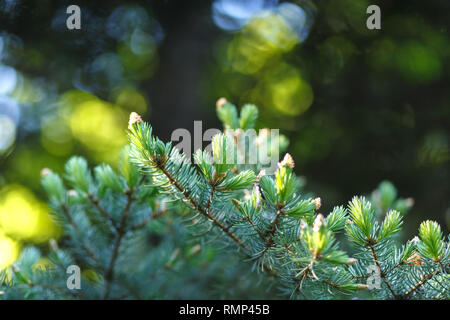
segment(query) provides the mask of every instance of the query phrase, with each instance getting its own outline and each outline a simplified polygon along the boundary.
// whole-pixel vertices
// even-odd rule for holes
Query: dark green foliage
[[[64,229],[64,234],[57,243],[53,239],[49,250],[43,249],[45,256],[35,247],[26,248],[13,266],[1,273],[3,299],[100,299],[104,298],[117,299],[194,299],[240,297],[244,299],[263,296],[255,290],[257,279],[230,254],[218,254],[215,245],[206,245],[200,239],[191,237],[193,232],[199,232],[197,228],[186,229],[184,221],[184,209],[166,200],[145,178],[139,176],[137,169],[127,161],[128,151],[123,152],[119,173],[114,172],[110,166],[102,164],[94,168],[92,176],[85,159],[73,156],[66,164],[65,183],[57,173],[46,170],[42,180],[42,185],[48,194],[54,217]],[[69,265],[78,265],[82,272],[81,290],[68,290],[66,284],[69,275],[66,271]],[[240,276],[248,280],[239,282]],[[170,214],[173,210],[180,215]]]
[[[65,229],[60,249],[54,246],[48,257],[51,267],[44,272],[32,272],[40,253],[34,248],[27,249],[9,274],[4,273],[2,278],[7,279],[4,297],[46,298],[141,298],[146,299],[171,297],[196,298],[187,284],[200,276],[209,281],[196,283],[203,290],[220,283],[219,291],[225,293],[228,287],[239,289],[250,270],[257,270],[242,289],[248,292],[243,296],[238,289],[231,297],[256,298],[248,293],[259,290],[256,279],[263,280],[259,285],[267,289],[274,283],[281,298],[318,299],[349,298],[360,295],[367,298],[396,299],[450,299],[449,263],[450,249],[437,223],[428,220],[420,225],[419,237],[398,246],[396,237],[401,230],[403,215],[411,206],[411,200],[397,199],[396,189],[388,182],[383,182],[372,196],[372,202],[363,197],[354,197],[347,206],[335,207],[326,217],[320,213],[321,199],[303,195],[301,182],[294,174],[294,160],[286,153],[273,175],[266,175],[259,164],[238,164],[235,157],[226,162],[230,149],[239,148],[239,133],[255,126],[257,110],[254,106],[244,106],[239,119],[236,106],[219,99],[218,115],[224,123],[225,133],[215,136],[212,141],[212,154],[199,150],[193,155],[194,163],[170,144],[163,142],[152,134],[152,127],[132,113],[129,126],[129,149],[124,152],[119,174],[106,165],[97,166],[91,175],[85,160],[76,156],[68,161],[64,177],[69,191],[65,188],[59,176],[51,172],[45,174],[42,181],[57,219]],[[76,264],[95,275],[96,281],[87,281],[82,290],[65,290],[65,267]],[[353,247],[351,256],[344,251],[347,244],[340,241],[343,230]],[[227,254],[241,257],[240,265],[229,264]],[[236,140],[227,135],[231,129],[239,129]],[[220,254],[215,253],[215,244],[223,247]],[[212,294],[206,297],[228,296]],[[223,276],[217,276],[219,269]]]

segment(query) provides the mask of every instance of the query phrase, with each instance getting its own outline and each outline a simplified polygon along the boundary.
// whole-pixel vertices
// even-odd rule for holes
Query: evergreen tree
[[[439,225],[432,221],[425,221],[419,226],[418,236],[402,245],[397,244],[404,214],[412,206],[411,199],[397,199],[395,188],[388,182],[383,182],[370,198],[356,196],[345,206],[336,206],[327,216],[320,213],[321,199],[303,191],[303,180],[294,174],[294,159],[286,153],[273,174],[269,174],[266,160],[287,147],[287,140],[283,135],[274,139],[269,130],[260,130],[259,135],[247,135],[254,128],[259,110],[253,105],[244,106],[239,115],[235,106],[221,98],[217,105],[217,113],[224,126],[224,132],[213,137],[210,149],[198,150],[192,159],[170,143],[165,143],[154,135],[151,126],[133,112],[129,118],[129,145],[122,154],[119,173],[107,165],[95,166],[92,175],[84,158],[74,157],[67,162],[63,178],[47,169],[43,171],[42,184],[48,195],[56,219],[65,232],[58,243],[51,241],[51,249],[44,260],[38,248],[26,248],[17,262],[1,274],[2,298],[124,298],[141,299],[164,298],[194,298],[194,292],[211,290],[211,283],[217,286],[216,293],[206,297],[256,298],[257,288],[277,288],[280,298],[323,299],[360,297],[386,299],[450,299],[450,238],[445,239]],[[69,289],[66,270],[70,265],[77,265],[84,272],[82,289]],[[249,164],[255,144],[267,152]]]

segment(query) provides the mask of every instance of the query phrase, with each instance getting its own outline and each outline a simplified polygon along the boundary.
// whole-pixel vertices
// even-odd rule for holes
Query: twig
[[[116,262],[118,256],[121,243],[126,230],[126,224],[129,213],[130,206],[133,200],[132,194],[133,196],[134,189],[129,189],[125,191],[127,198],[127,202],[125,207],[121,215],[121,221],[119,226],[117,230],[117,234],[116,239],[114,244],[111,258],[108,269],[105,276],[105,290],[104,299],[108,298],[110,291],[110,285],[114,277],[115,262]]]
[[[274,242],[274,238],[276,231],[278,227],[279,221],[282,214],[281,208],[277,208],[277,211],[276,216],[270,228],[266,233],[269,237],[267,241],[266,240],[266,245],[265,249],[261,252],[260,256],[262,256],[273,246]]]
[[[418,289],[433,277],[441,272],[440,270],[436,270],[436,271],[426,275],[412,287],[403,295],[403,298],[408,298],[412,293]]]
[[[164,166],[165,165],[158,165],[158,169],[162,171],[169,180],[171,184],[175,186],[191,204],[194,210],[196,210],[201,214],[213,222],[217,226],[229,237],[245,250],[246,255],[250,258],[252,258],[251,251],[237,235],[231,231],[229,226],[226,226],[215,217],[206,211],[203,207],[199,206],[195,200],[191,196],[189,192],[181,186],[178,182]],[[280,277],[280,275],[274,270],[264,263],[264,271],[269,275],[273,277]]]
[[[395,299],[399,299],[400,298],[394,291],[390,283],[387,281],[386,276],[386,275],[381,268],[376,252],[373,246],[374,245],[368,244],[369,247],[376,266],[379,272],[381,278],[386,285],[389,290]]]
[[[367,278],[371,275],[352,275],[350,276],[354,279],[362,279]]]
[[[25,283],[29,288],[35,287],[39,287],[43,289],[53,290],[58,291],[65,293],[67,292],[67,289],[61,287],[49,285],[44,284],[36,283],[30,280],[29,280]],[[76,292],[69,290],[70,294],[76,297],[78,297],[83,296],[83,292]],[[16,276],[20,270],[17,266],[13,264],[12,269],[12,270]]]
[[[272,224],[270,229],[266,232],[269,234],[269,238],[267,241],[267,245],[270,246],[272,245],[274,241],[273,240],[275,234],[278,227],[279,221],[280,218],[282,213],[281,210],[277,210],[276,216]]]
[[[75,229],[78,229],[78,225],[75,222],[70,214],[68,209],[66,205],[63,202],[60,207],[63,213],[66,217],[70,223],[71,224],[72,224]]]
[[[75,222],[70,214],[68,209],[66,205],[65,204],[61,204],[61,209],[65,216],[66,216],[70,223],[74,228],[74,229],[79,230],[79,228],[77,224]],[[82,247],[86,250],[89,256],[98,264],[98,259],[92,249],[83,243],[81,243]]]
[[[332,287],[339,290],[343,290],[342,289],[341,285],[335,283],[330,281],[325,280],[321,280],[322,283],[323,281],[323,283]]]
[[[90,201],[100,213],[106,220],[109,225],[113,230],[117,231],[118,228],[115,225],[113,220],[106,210],[100,205],[99,200],[92,195],[93,194],[88,193],[87,196]]]
[[[248,216],[246,216],[246,219],[258,235],[261,239],[261,241],[262,239],[265,243],[266,239],[259,229],[257,229],[252,219]]]
[[[206,207],[206,211],[209,213],[210,213],[210,209],[214,195],[215,191],[215,186],[216,188],[215,184],[212,184],[211,186],[211,190]]]
[[[130,227],[130,231],[134,231],[139,229],[143,227],[149,222],[153,219],[157,219],[162,217],[167,211],[166,207],[159,211],[160,207],[158,201],[155,206],[155,210],[153,210],[151,215],[141,221]]]
[[[181,186],[178,182],[164,166],[165,165],[158,165],[158,169],[160,169],[169,180],[171,184],[173,184],[183,195],[189,202],[193,207],[193,209],[198,211],[204,216],[210,220],[217,226],[229,237],[237,243],[241,247],[247,252],[251,252],[251,251],[238,236],[231,231],[230,227],[226,226],[216,218],[206,211],[203,207],[199,206],[197,202],[193,199],[188,191]]]

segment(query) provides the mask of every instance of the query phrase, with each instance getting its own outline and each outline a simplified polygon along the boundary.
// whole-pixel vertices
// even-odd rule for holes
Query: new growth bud
[[[54,238],[51,238],[49,241],[49,245],[51,249],[51,250],[55,252],[59,250],[59,248],[57,242]]]
[[[140,115],[135,112],[133,112],[130,114],[129,123],[129,129],[132,129],[132,127],[135,123],[142,122],[144,122],[143,121]]]
[[[201,250],[201,248],[200,244],[195,245],[191,250],[190,249],[189,256],[194,256],[199,254]]]
[[[357,284],[357,289],[360,290],[364,290],[369,288],[370,287],[366,284]]]
[[[176,260],[179,255],[181,251],[181,249],[180,248],[176,248],[171,255],[168,261],[165,266],[166,269],[171,269],[174,265],[176,261]]]
[[[350,266],[356,263],[358,260],[354,258],[349,258],[346,262],[345,264],[349,266]]]
[[[326,222],[323,215],[320,212],[316,217],[313,224],[313,230],[314,232],[318,232],[322,226],[326,226]]]
[[[291,168],[292,169],[293,169],[295,164],[294,161],[292,157],[289,153],[286,153],[283,159],[279,164],[279,168],[280,167],[286,166]]]
[[[416,244],[420,242],[420,241],[419,237],[415,236],[414,238],[410,240],[412,243],[416,245]]]
[[[322,198],[318,197],[313,200],[312,201],[315,205],[316,206],[316,210],[320,209],[321,205],[321,199]]]
[[[242,129],[238,128],[233,130],[232,131],[233,137],[235,138],[239,138],[242,134],[243,133]]]
[[[222,97],[223,98],[218,99],[216,103],[216,107],[219,108],[226,104],[227,102],[227,100],[226,99]]]
[[[43,168],[40,173],[41,177],[43,177],[52,172],[51,171],[49,168]]]
[[[262,177],[266,175],[266,171],[264,170],[265,169],[261,170],[257,176],[257,181],[260,181]]]
[[[408,207],[412,207],[414,204],[414,199],[412,198],[407,198],[406,200],[406,204]]]
[[[304,231],[307,226],[307,224],[305,220],[304,219],[300,219],[300,235],[303,235]]]

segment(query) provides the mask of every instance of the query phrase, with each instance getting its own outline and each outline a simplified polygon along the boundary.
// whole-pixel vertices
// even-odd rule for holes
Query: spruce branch
[[[209,164],[205,160],[209,157],[201,152],[197,152],[194,157],[200,170],[209,186],[205,202],[202,203],[201,197],[202,190],[199,186],[202,182],[195,175],[189,179],[197,181],[197,185],[191,184],[185,180],[182,172],[190,172],[189,164],[185,163],[183,157],[175,153],[169,144],[165,145],[152,135],[152,130],[149,125],[141,121],[133,122],[133,117],[130,117],[130,131],[131,157],[144,173],[148,173],[153,179],[169,190],[175,189],[190,207],[210,221],[241,247],[250,258],[255,259],[253,251],[244,241],[242,237],[231,231],[233,224],[228,226],[214,215],[211,210],[214,202],[215,191],[221,187],[222,192],[230,192],[234,188],[240,188],[245,185],[238,181],[238,177],[246,177],[246,172],[240,172],[233,178],[228,177],[229,170],[233,171],[231,166],[224,162]],[[262,177],[257,185],[263,198],[271,208],[275,208],[276,213],[274,219],[269,225],[264,227],[265,231],[261,232],[251,217],[243,209],[244,219],[264,244],[264,248],[256,257],[261,263],[262,269],[274,276],[281,278],[286,277],[280,273],[280,268],[287,256],[292,254],[290,250],[286,250],[284,245],[275,244],[275,236],[278,229],[283,228],[285,232],[294,232],[296,228],[292,223],[299,217],[306,217],[310,220],[314,210],[320,207],[319,199],[298,202],[298,198],[295,194],[296,179],[292,171],[294,162],[292,158],[288,153],[280,163],[274,179]],[[320,253],[324,252],[324,260],[332,259],[333,263],[345,263],[348,259],[331,247],[331,235],[322,230],[322,237],[312,241],[309,245],[316,246],[313,251],[314,255],[304,276],[311,274],[313,279],[319,280],[312,268],[315,259],[322,259]],[[215,159],[223,159],[230,142],[223,136],[214,136],[213,141],[213,151]],[[281,265],[277,267],[261,258],[276,245]],[[236,208],[242,209],[240,200],[231,201]],[[235,112],[231,113],[223,118],[232,119]],[[281,227],[283,215],[287,219]],[[252,183],[253,178],[249,175],[248,183]],[[229,127],[234,126],[234,121],[230,120]],[[274,257],[270,257],[268,261],[273,261]],[[174,191],[169,191],[172,196]],[[235,228],[239,229],[236,224]]]
[[[60,207],[62,212],[63,212],[65,216],[72,226],[76,229],[78,229],[78,226],[70,214],[66,204],[62,203],[61,203]]]
[[[259,237],[263,242],[266,242],[266,238],[264,234],[258,229],[252,219],[248,216],[245,217],[248,222],[252,227],[253,229]]]
[[[266,245],[264,249],[259,256],[263,256],[274,244],[274,237],[278,227],[279,227],[280,219],[281,215],[285,213],[281,210],[281,204],[277,209],[275,218],[270,227],[263,236],[265,240]]]
[[[199,284],[197,260],[203,251],[216,244],[211,239],[230,245],[226,251],[217,253],[216,260],[234,250],[241,253],[243,260],[262,272],[250,274],[266,284],[275,284],[286,297],[307,299],[338,298],[369,288],[370,271],[377,271],[383,286],[366,293],[371,297],[385,299],[448,299],[450,290],[448,274],[450,253],[449,244],[436,221],[426,221],[420,225],[418,237],[400,246],[395,236],[401,232],[404,214],[411,208],[412,200],[397,198],[396,188],[387,181],[382,182],[371,198],[354,197],[347,206],[335,206],[328,215],[319,212],[322,202],[321,198],[311,195],[303,196],[303,183],[294,173],[294,159],[286,153],[272,175],[266,175],[261,163],[249,165],[236,163],[237,158],[248,159],[249,151],[244,148],[245,131],[256,126],[258,112],[255,106],[245,105],[239,113],[234,105],[222,98],[217,104],[218,117],[223,121],[225,134],[213,136],[211,153],[199,149],[194,155],[194,165],[185,154],[153,135],[151,126],[135,113],[131,113],[129,125],[129,145],[122,151],[118,174],[108,164],[96,166],[91,173],[84,158],[72,157],[66,164],[63,178],[47,169],[43,170],[42,184],[48,195],[55,219],[63,227],[64,235],[60,245],[53,244],[48,259],[51,267],[44,272],[35,272],[34,268],[42,258],[39,249],[31,247],[24,250],[17,262],[17,269],[8,281],[6,272],[0,271],[0,298],[28,297],[99,298],[108,299],[129,298],[146,299],[163,297],[161,292],[178,291],[172,296],[179,297],[180,292],[172,283],[182,275]],[[74,264],[81,265],[85,279],[81,296],[59,290],[65,286],[65,268]],[[238,264],[239,272],[217,272],[212,265],[229,268],[229,262],[214,261],[202,262],[202,280],[206,275],[203,268],[209,264],[214,276],[241,275],[249,266]],[[268,129],[260,131],[255,144],[271,145],[271,138]],[[340,249],[345,243],[338,236],[344,230],[352,245],[348,253]],[[229,147],[238,151],[231,162],[227,160]],[[192,246],[193,235],[207,242]],[[188,227],[185,218],[193,222]]]
[[[391,293],[394,299],[396,299],[396,300],[400,298],[400,296],[395,293],[392,287],[392,286],[387,279],[387,276],[383,269],[382,269],[379,261],[374,247],[371,243],[372,242],[368,241],[367,245],[370,249],[371,255],[372,253],[373,260],[378,270],[380,276],[383,281]]]
[[[70,223],[75,229],[79,231],[79,227],[78,226],[70,214],[66,204],[62,203],[61,204],[60,206],[61,210],[67,218]],[[82,243],[82,247],[94,261],[95,262],[98,264],[99,260],[95,254],[90,247]]]
[[[31,288],[37,287],[46,290],[56,291],[62,293],[66,293],[67,289],[66,288],[53,285],[44,284],[40,283],[36,283],[27,278],[21,271],[19,267],[15,264],[13,264],[11,269],[13,270],[14,275],[18,278],[22,280],[22,283]],[[69,291],[71,296],[78,298],[82,298],[83,296],[83,292]]]
[[[113,232],[117,232],[117,227],[114,223],[114,222],[108,212],[100,205],[99,200],[90,193],[87,193],[87,197],[89,200],[95,207],[104,218],[106,222],[110,227]]]
[[[130,212],[130,209],[133,199],[134,188],[130,189],[123,191],[127,197],[127,201],[125,207],[122,212],[120,216],[121,216],[121,220],[118,228],[116,238],[114,243],[113,248],[111,259],[105,277],[105,290],[104,299],[107,299],[110,293],[110,284],[114,277],[114,271],[115,267],[123,237],[126,233],[126,229],[127,219]]]
[[[205,217],[211,221],[225,233],[229,237],[234,241],[242,248],[246,251],[251,251],[240,238],[235,234],[231,230],[231,228],[225,225],[209,213],[208,213],[206,209],[199,205],[195,199],[191,196],[188,190],[182,188],[180,184],[162,164],[157,164],[157,168],[160,169],[169,180],[171,184],[172,184],[184,195],[185,199],[189,201],[192,206],[194,210],[196,210],[200,213]]]
[[[422,286],[428,281],[433,278],[433,276],[437,275],[437,274],[441,273],[441,270],[437,270],[433,272],[422,277],[422,279],[420,280],[415,284],[407,291],[406,291],[402,297],[402,298],[406,299],[407,298],[414,292],[420,288]]]

